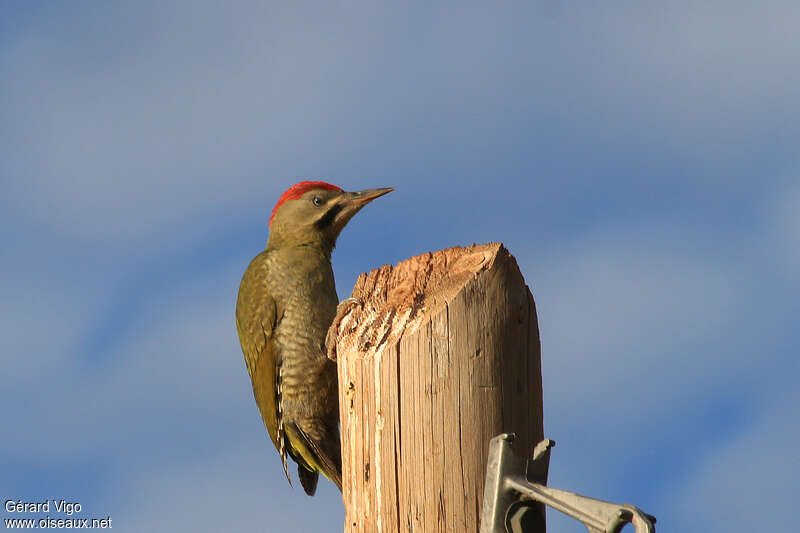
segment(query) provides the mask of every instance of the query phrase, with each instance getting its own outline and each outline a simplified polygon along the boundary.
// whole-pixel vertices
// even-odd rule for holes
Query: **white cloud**
[[[793,379],[780,379],[764,387],[773,390],[764,392],[767,396],[762,405],[756,422],[746,427],[735,439],[723,441],[706,453],[698,469],[672,490],[666,500],[674,521],[669,529],[687,531],[703,531],[710,526],[719,531],[793,531],[796,527],[793,512],[800,489],[800,481],[797,476],[800,465],[796,444],[800,438],[800,427],[796,422],[800,395]],[[796,376],[799,369],[796,364],[794,369],[781,368],[781,374]]]
[[[794,289],[800,289],[800,235],[800,185],[795,182],[778,189],[767,204],[767,234],[762,244],[765,250],[778,250],[778,256],[775,262],[767,262],[764,266],[776,274],[780,273],[786,275],[788,280],[795,284]]]
[[[297,32],[253,3],[253,13],[220,11],[203,5],[189,14],[185,10],[155,9],[149,25],[132,30],[126,23],[126,13],[110,14],[109,25],[118,31],[115,42],[125,42],[116,61],[104,61],[102,55],[86,54],[86,50],[35,32],[15,41],[2,77],[15,81],[10,89],[15,103],[15,139],[22,149],[10,154],[13,173],[24,174],[25,183],[15,182],[13,191],[27,208],[18,214],[24,219],[32,215],[72,239],[87,235],[109,246],[145,247],[153,235],[204,229],[214,224],[208,218],[277,193],[276,188],[309,170],[305,163],[322,136],[328,138],[335,124],[343,135],[348,111],[359,97],[352,87],[360,77],[370,49],[320,27],[329,23],[337,26],[336,19],[304,18],[308,32]],[[339,82],[328,80],[334,64]],[[349,13],[332,12],[344,22]]]
[[[109,292],[117,280],[113,272],[106,276],[104,285],[93,283],[97,272],[94,267],[82,265],[77,268],[67,258],[64,250],[34,243],[35,251],[20,250],[12,244],[3,249],[3,275],[0,279],[0,337],[3,343],[0,352],[0,376],[4,384],[0,389],[0,398],[9,398],[37,382],[38,377],[49,374],[54,369],[71,368],[74,364],[75,351],[84,342],[103,307]]]
[[[344,522],[344,511],[338,490],[329,482],[321,479],[317,494],[312,498],[306,496],[297,483],[293,490],[287,484],[280,469],[267,469],[263,466],[269,461],[277,462],[277,455],[231,443],[230,448],[210,460],[187,465],[165,465],[135,473],[124,481],[112,505],[118,512],[114,517],[114,528],[123,531],[192,531],[200,533],[226,531],[290,531],[294,530],[315,531],[341,530]]]
[[[491,140],[499,124],[510,128],[521,114],[549,117],[550,134],[567,142],[587,135],[602,146],[624,139],[675,140],[685,155],[731,149],[730,136],[743,140],[797,108],[790,96],[800,89],[792,22],[798,15],[792,3],[695,7],[691,5],[606,7],[514,13],[466,9],[457,16],[425,11],[417,41],[390,27],[409,16],[401,11],[366,6],[307,10],[254,3],[224,11],[211,4],[197,4],[192,11],[168,3],[151,5],[140,13],[108,10],[106,28],[94,36],[112,44],[87,51],[78,35],[32,30],[14,40],[4,54],[3,78],[11,81],[13,131],[6,165],[22,180],[11,187],[20,218],[44,223],[50,231],[120,249],[147,249],[165,238],[206,231],[231,210],[262,208],[289,181],[312,173],[352,170],[352,159],[385,161],[431,159],[432,149],[448,151],[447,143],[470,149]],[[513,36],[529,35],[522,44]]]
[[[19,334],[32,339],[32,348],[20,342],[19,350],[31,349],[44,360],[39,364],[17,362],[14,367],[14,394],[25,394],[27,400],[10,414],[20,428],[1,443],[8,452],[20,457],[67,456],[80,452],[105,453],[112,449],[127,449],[127,441],[151,438],[164,431],[175,431],[174,439],[181,440],[186,436],[174,424],[179,420],[188,426],[201,424],[204,416],[212,420],[226,418],[228,430],[241,430],[246,411],[257,418],[238,346],[233,318],[238,272],[228,271],[201,283],[189,282],[145,301],[126,325],[116,324],[109,326],[123,338],[110,338],[100,353],[84,354],[79,352],[92,321],[99,320],[99,316],[71,314],[65,302],[61,309],[49,308],[62,313],[52,321],[61,335],[50,337],[40,332],[41,313],[31,312],[26,323],[17,325]],[[187,429],[189,433],[206,431],[206,424]],[[60,439],[48,438],[57,431]],[[151,453],[153,449],[139,449],[144,453]]]
[[[745,2],[673,2],[668,4],[643,2],[609,8],[604,3],[593,9],[576,8],[571,14],[580,23],[579,42],[590,45],[581,48],[576,66],[589,74],[585,76],[595,82],[596,97],[583,104],[597,110],[601,116],[615,115],[608,128],[632,127],[648,139],[667,139],[686,150],[688,156],[739,156],[733,147],[767,134],[788,112],[797,113],[798,107],[794,95],[800,85],[800,74],[790,66],[800,61],[800,51],[795,43],[794,30],[800,16],[796,2],[773,1],[756,5]]]
[[[694,400],[694,394],[714,372],[713,380],[727,380],[743,363],[745,354],[724,354],[709,350],[700,358],[696,346],[721,341],[725,331],[742,318],[732,314],[735,291],[732,281],[739,266],[710,260],[677,242],[667,234],[652,235],[652,240],[643,240],[615,231],[607,234],[596,234],[545,262],[547,266],[537,268],[538,276],[533,282],[540,316],[546,389],[560,398],[556,409],[570,412],[590,404],[597,415],[626,417],[635,416],[631,421],[648,417],[667,408],[664,398],[671,398],[668,410],[674,410]],[[728,372],[717,372],[723,359],[727,361]]]
[[[527,273],[537,304],[542,341],[545,418],[545,434],[559,442],[551,462],[551,481],[555,486],[614,501],[631,501],[658,515],[664,523],[685,519],[686,505],[678,512],[663,494],[636,492],[645,478],[662,487],[695,475],[725,442],[708,432],[720,429],[738,436],[753,415],[753,403],[773,401],[770,385],[787,358],[768,350],[756,356],[760,336],[769,335],[769,316],[762,313],[766,305],[781,313],[786,304],[771,299],[785,290],[782,279],[761,279],[763,262],[781,261],[779,248],[763,249],[767,228],[739,238],[734,255],[710,250],[683,235],[685,228],[657,226],[649,222],[632,229],[605,227],[552,251],[550,257],[530,250],[520,251],[522,270]],[[651,461],[676,461],[673,470],[658,466],[650,475]],[[703,421],[719,408],[725,409],[723,420]],[[684,442],[692,450],[668,451]],[[556,518],[559,527],[572,527],[566,519]],[[703,503],[702,490],[697,490],[697,502]],[[727,412],[730,408],[743,409],[740,413]]]

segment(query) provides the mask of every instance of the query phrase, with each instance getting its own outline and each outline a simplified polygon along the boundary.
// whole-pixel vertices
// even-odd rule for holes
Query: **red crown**
[[[339,191],[343,191],[340,187],[321,181],[302,181],[295,184],[283,193],[273,209],[268,223],[270,226],[277,211],[283,203],[289,200],[299,199],[301,197],[310,190],[317,189],[321,189]]]

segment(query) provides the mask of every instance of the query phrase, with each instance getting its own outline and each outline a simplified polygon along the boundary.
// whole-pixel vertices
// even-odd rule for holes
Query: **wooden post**
[[[501,432],[516,432],[515,453],[530,456],[535,444],[543,438],[540,346],[535,305],[514,258],[500,243],[462,248],[458,247],[413,257],[393,267],[386,266],[359,277],[352,293],[365,304],[352,310],[339,325],[338,357],[343,470],[343,498],[346,509],[345,532],[478,532],[489,439]]]

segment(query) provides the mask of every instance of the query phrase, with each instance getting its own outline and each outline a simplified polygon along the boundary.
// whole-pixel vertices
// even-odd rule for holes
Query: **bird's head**
[[[320,181],[303,181],[294,185],[284,192],[276,204],[269,220],[270,233],[268,243],[268,248],[303,245],[316,245],[329,254],[333,250],[338,236],[350,219],[369,202],[394,190],[393,188],[383,188],[369,189],[356,192],[346,192],[339,187]]]

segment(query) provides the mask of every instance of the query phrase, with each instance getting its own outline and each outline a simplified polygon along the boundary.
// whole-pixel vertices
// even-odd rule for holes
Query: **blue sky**
[[[396,191],[360,212],[341,237],[333,259],[340,298],[348,295],[358,273],[429,250],[474,242],[503,241],[515,255],[537,302],[542,339],[546,435],[558,442],[551,461],[551,485],[614,501],[629,501],[658,516],[661,530],[788,531],[799,485],[797,356],[800,279],[800,41],[800,7],[794,2],[646,2],[397,4],[381,3],[143,2],[4,2],[0,10],[0,217],[3,226],[0,393],[4,416],[0,453],[0,495],[5,499],[67,499],[81,503],[85,517],[112,517],[116,531],[197,531],[306,528],[310,531],[340,530],[344,508],[329,482],[313,501],[288,486],[256,411],[232,316],[239,279],[248,261],[265,245],[268,215],[282,190],[303,177],[323,178],[348,190],[392,185]],[[551,531],[583,531],[581,524],[550,514]]]

